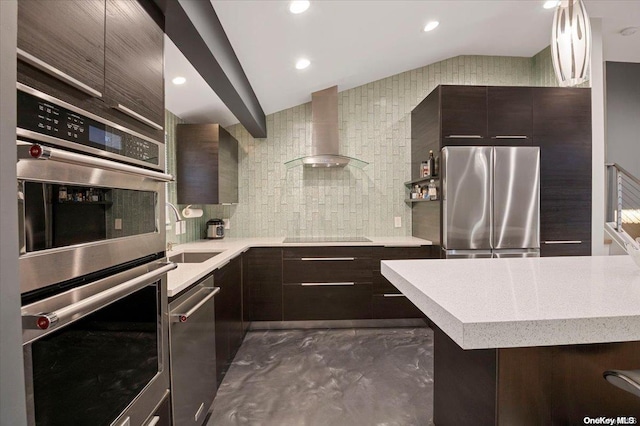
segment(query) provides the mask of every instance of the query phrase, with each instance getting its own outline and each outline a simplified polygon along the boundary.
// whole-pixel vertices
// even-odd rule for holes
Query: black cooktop
[[[364,237],[288,237],[284,239],[283,243],[320,243],[343,242],[370,242],[372,241]]]

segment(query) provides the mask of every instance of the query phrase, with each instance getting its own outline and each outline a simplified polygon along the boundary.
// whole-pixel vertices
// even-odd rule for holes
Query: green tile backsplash
[[[311,153],[311,103],[300,105],[266,116],[268,138],[255,139],[239,124],[227,128],[240,144],[239,185],[239,204],[231,206],[206,206],[204,218],[187,220],[188,230],[186,235],[176,237],[172,230],[167,233],[167,241],[184,242],[200,239],[203,234],[206,220],[213,217],[231,218],[231,228],[226,234],[235,237],[290,236],[411,236],[411,208],[405,204],[405,181],[410,180],[410,111],[439,84],[500,85],[527,86],[531,85],[556,86],[549,49],[545,49],[533,57],[459,56],[363,85],[339,93],[340,153],[370,162],[364,170],[348,167],[344,169],[311,170],[298,167],[287,171],[284,162]],[[167,111],[166,122],[169,173],[175,173],[175,125],[182,120]],[[169,184],[168,199],[175,201],[175,184]],[[402,217],[402,228],[394,228],[395,216]]]

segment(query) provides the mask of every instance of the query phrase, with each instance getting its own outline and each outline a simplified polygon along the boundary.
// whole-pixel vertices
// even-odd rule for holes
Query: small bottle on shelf
[[[428,186],[428,189],[429,199],[433,201],[438,199],[437,190],[437,186],[434,180],[432,178]]]
[[[420,189],[419,185],[415,185],[411,192],[410,197],[411,199],[415,199],[419,198],[420,193]]]
[[[430,173],[429,163],[428,160],[426,160],[421,162],[420,177],[425,178],[423,177],[428,177]]]
[[[436,177],[439,176],[440,163],[439,158],[440,157],[436,157],[434,163],[434,167],[432,176]]]
[[[60,186],[59,189],[58,200],[61,202],[67,201],[67,190],[66,186]]]
[[[433,150],[429,150],[429,157],[427,161],[429,173],[425,176],[423,177],[430,177],[435,175],[435,161],[434,157]]]

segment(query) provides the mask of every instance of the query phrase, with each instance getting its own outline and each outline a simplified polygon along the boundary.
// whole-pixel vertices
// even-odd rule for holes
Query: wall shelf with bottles
[[[419,198],[413,199],[408,198],[404,200],[407,203],[412,204],[410,203],[427,202],[436,202],[440,200],[434,200],[422,198]]]
[[[57,203],[59,204],[63,204],[84,205],[106,205],[108,206],[113,205],[113,201],[83,201],[63,200],[65,201],[58,200]]]
[[[438,181],[441,178],[438,176],[430,176],[428,177],[424,177],[417,179],[409,181],[407,181],[403,184],[407,187],[412,187],[417,184],[419,185],[422,184],[427,184],[432,180]]]

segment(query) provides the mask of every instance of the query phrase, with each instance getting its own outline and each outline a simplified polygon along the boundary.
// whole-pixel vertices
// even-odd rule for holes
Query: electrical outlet
[[[177,236],[181,234],[182,222],[180,221],[176,221],[175,224],[175,235],[177,235]]]
[[[114,229],[117,230],[122,230],[122,219],[120,218],[115,218]]]
[[[401,228],[402,226],[402,222],[401,217],[394,217],[394,224],[395,228]]]
[[[224,225],[224,229],[228,230],[231,229],[230,226],[230,219],[223,219]]]
[[[186,233],[187,223],[184,221],[180,221],[181,223],[181,234],[185,234]]]

